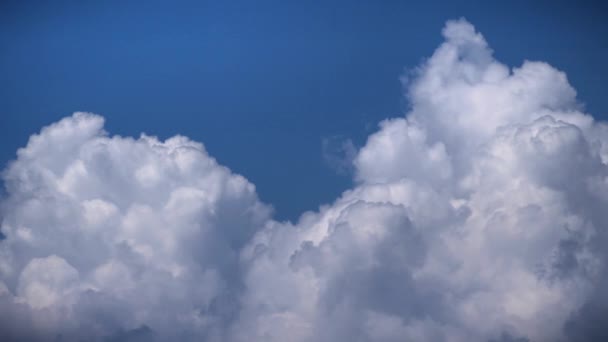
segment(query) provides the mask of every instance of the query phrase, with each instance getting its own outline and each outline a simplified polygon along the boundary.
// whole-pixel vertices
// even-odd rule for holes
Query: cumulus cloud
[[[52,340],[59,336],[66,340],[90,340],[134,335],[128,331],[154,334],[164,340],[192,336],[221,339],[222,325],[229,323],[238,312],[238,295],[242,290],[242,273],[239,263],[239,251],[269,218],[270,208],[258,201],[253,184],[221,166],[205,152],[203,145],[179,136],[163,141],[144,135],[137,139],[108,136],[103,130],[103,117],[89,114],[78,113],[42,130],[40,134],[32,136],[27,146],[18,151],[18,158],[3,172],[8,195],[2,202],[2,231],[6,238],[0,245],[0,272],[6,305],[2,305],[3,316],[11,316],[14,310],[22,311],[32,323],[3,321],[1,333],[14,338]]]
[[[483,36],[464,20],[449,21],[443,30],[444,41],[418,69],[406,92],[412,110],[403,117],[385,120],[357,153],[349,153],[356,184],[334,202],[302,215],[296,223],[273,221],[270,207],[260,202],[251,183],[220,165],[206,153],[203,145],[180,136],[163,141],[143,135],[138,139],[110,136],[103,130],[103,117],[79,112],[34,134],[3,174],[7,194],[1,203],[3,239],[0,243],[0,336],[5,340],[76,340],[343,341],[579,341],[605,338],[606,330],[598,322],[608,314],[606,233],[608,192],[608,126],[583,112],[564,73],[542,62],[529,62],[512,69],[496,60]]]
[[[406,93],[413,109],[403,117],[383,121],[354,159],[356,187],[344,193],[336,202],[304,215],[297,224],[274,223],[258,234],[243,256],[249,263],[242,315],[233,329],[242,341],[253,335],[259,340],[324,341],[346,340],[369,341],[533,341],[589,340],[602,332],[598,325],[586,323],[606,313],[607,304],[599,283],[605,278],[605,236],[606,174],[605,125],[582,112],[565,74],[542,62],[526,62],[520,67],[512,69],[494,59],[485,39],[467,21],[448,21],[443,31],[445,41],[418,70]],[[277,289],[267,290],[266,279],[273,279]]]

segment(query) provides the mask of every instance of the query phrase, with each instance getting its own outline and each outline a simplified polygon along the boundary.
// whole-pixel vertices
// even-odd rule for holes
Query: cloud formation
[[[3,173],[8,195],[2,203],[2,231],[7,237],[0,244],[0,269],[5,305],[1,305],[2,317],[2,332],[10,338],[53,340],[60,335],[66,340],[94,340],[145,327],[165,340],[194,336],[209,338],[217,336],[238,312],[238,295],[242,290],[242,273],[239,262],[240,250],[269,218],[270,208],[259,201],[252,184],[220,165],[206,153],[203,145],[178,136],[162,142],[144,135],[137,139],[108,136],[103,130],[103,117],[89,114],[77,113],[41,130],[40,134],[32,136],[27,146],[18,152],[18,159]],[[11,321],[15,311],[25,315]]]
[[[385,120],[352,159],[356,185],[331,204],[303,214],[297,223],[273,221],[270,206],[260,202],[251,183],[220,165],[206,153],[203,145],[179,136],[163,141],[143,135],[138,139],[110,136],[103,130],[103,117],[78,112],[34,135],[3,174],[8,195],[1,201],[3,239],[0,243],[0,336],[4,340],[83,340],[133,341],[137,340],[278,341],[574,341],[600,339],[608,333],[596,322],[608,313],[606,261],[608,185],[608,126],[583,112],[564,73],[542,62],[528,62],[513,70],[496,60],[482,35],[464,20],[449,21],[443,30],[444,41],[418,69],[406,92],[412,108],[404,117]]]

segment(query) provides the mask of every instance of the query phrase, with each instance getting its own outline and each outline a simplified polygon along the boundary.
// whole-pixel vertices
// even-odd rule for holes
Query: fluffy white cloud
[[[238,308],[238,293],[242,291],[239,251],[269,218],[270,210],[257,199],[254,186],[215,162],[200,144],[178,136],[162,142],[144,135],[138,139],[110,137],[103,131],[103,118],[91,114],[77,113],[33,135],[4,174],[8,195],[2,203],[2,232],[7,238],[0,243],[0,278],[14,308],[2,306],[3,310],[24,310],[31,319],[31,324],[5,324],[1,329],[5,335],[53,340],[60,335],[66,340],[108,338],[122,332],[147,326],[160,340],[197,336],[221,339],[222,324],[227,324]]]
[[[243,256],[249,263],[242,315],[233,330],[237,339],[308,341],[354,340],[359,341],[540,341],[587,340],[600,335],[597,325],[585,323],[608,312],[605,294],[598,305],[606,260],[601,244],[605,242],[607,175],[605,125],[580,111],[574,92],[563,73],[542,62],[528,62],[512,70],[495,60],[483,37],[465,20],[448,22],[443,31],[445,41],[419,69],[407,92],[412,108],[405,118],[385,120],[354,159],[357,187],[344,193],[335,203],[303,215],[297,225],[274,223],[258,234]]]
[[[3,175],[8,194],[1,203],[3,239],[0,243],[0,337],[6,340],[84,340],[337,341],[544,341],[591,340],[606,337],[606,329],[594,323],[608,314],[606,253],[608,214],[608,127],[582,112],[565,74],[542,62],[527,62],[513,70],[495,60],[484,38],[466,20],[449,21],[443,31],[445,41],[418,70],[406,93],[413,108],[405,117],[385,120],[352,159],[356,184],[333,203],[302,215],[297,223],[272,221],[269,207],[258,201],[253,185],[216,163],[200,144],[178,136],[163,142],[145,135],[137,139],[107,136],[101,117],[79,112],[35,134]]]

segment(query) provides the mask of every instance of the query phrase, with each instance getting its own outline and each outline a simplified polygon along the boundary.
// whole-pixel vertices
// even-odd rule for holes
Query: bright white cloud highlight
[[[333,203],[304,214],[297,223],[272,221],[270,208],[258,200],[254,186],[215,162],[200,144],[179,136],[163,141],[145,135],[137,139],[109,136],[103,129],[103,118],[79,112],[34,134],[3,175],[8,194],[2,201],[2,232],[7,238],[0,242],[0,335],[6,339],[77,340],[342,341],[550,341],[589,340],[606,335],[604,327],[590,323],[608,314],[608,299],[602,289],[608,280],[606,251],[608,215],[608,126],[583,113],[565,74],[542,62],[527,62],[513,70],[495,60],[483,36],[464,20],[448,22],[443,30],[444,42],[418,70],[406,93],[413,109],[403,117],[383,121],[353,159],[356,184]]]

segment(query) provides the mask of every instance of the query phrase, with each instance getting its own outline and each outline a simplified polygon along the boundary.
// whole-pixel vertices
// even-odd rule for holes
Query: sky
[[[351,185],[349,170],[335,164],[345,157],[344,141],[360,148],[381,119],[404,115],[409,105],[402,95],[404,87],[400,78],[418,66],[442,40],[437,31],[449,19],[466,17],[490,40],[498,58],[509,66],[519,66],[525,59],[546,61],[560,70],[567,70],[570,83],[578,90],[580,103],[600,118],[608,115],[604,88],[595,85],[608,77],[608,23],[605,19],[607,7],[599,2],[522,1],[488,2],[376,1],[302,3],[293,1],[232,2],[84,1],[3,1],[0,7],[0,76],[0,127],[1,131],[0,164],[5,165],[39,128],[79,110],[103,115],[112,134],[137,136],[142,132],[164,139],[179,133],[204,143],[213,156],[233,171],[246,175],[257,187],[262,200],[273,204],[278,218],[296,220],[304,211],[315,210],[322,203],[328,203]]]
[[[429,341],[464,342],[607,341],[608,292],[608,125],[603,83],[606,75],[605,7],[593,3],[513,2],[500,4],[376,2],[314,4],[277,3],[212,5],[204,3],[132,3],[4,2],[0,16],[1,72],[3,187],[0,203],[0,341],[294,341]]]

